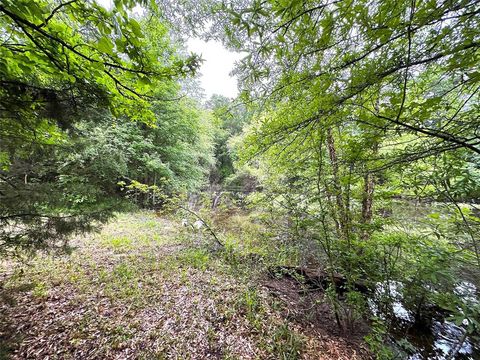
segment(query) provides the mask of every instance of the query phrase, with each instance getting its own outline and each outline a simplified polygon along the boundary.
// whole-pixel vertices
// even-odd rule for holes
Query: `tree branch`
[[[65,3],[63,3],[54,8],[50,15],[45,19],[43,23],[38,26],[40,28],[46,26],[48,23],[59,10],[64,7],[73,3],[77,2],[79,0],[72,0]]]
[[[180,205],[178,205],[179,208],[191,214],[201,221],[205,226],[210,233],[218,244],[222,247],[224,247],[224,245],[218,238],[215,233],[202,217],[201,217],[195,212],[187,208]]]

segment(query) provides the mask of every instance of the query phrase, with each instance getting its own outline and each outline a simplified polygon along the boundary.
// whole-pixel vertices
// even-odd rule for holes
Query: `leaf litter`
[[[241,275],[222,258],[191,242],[174,219],[159,218],[153,213],[141,213],[122,215],[99,233],[83,238],[73,239],[75,249],[71,255],[40,255],[27,264],[6,260],[1,264],[0,281],[0,358],[19,359],[311,359],[366,359],[370,356],[360,337],[341,334],[335,329],[331,314],[320,298],[322,294],[301,295],[300,286],[287,279],[271,279],[256,271],[250,276]]]

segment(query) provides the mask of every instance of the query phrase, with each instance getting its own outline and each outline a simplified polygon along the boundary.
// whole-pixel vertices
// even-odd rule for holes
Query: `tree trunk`
[[[368,172],[364,175],[364,187],[362,203],[362,216],[361,220],[362,224],[368,226],[371,222],[373,215],[373,209],[372,211],[373,203],[373,196],[375,184],[374,177],[372,173]],[[363,229],[361,236],[363,240],[369,239],[370,233],[367,228]]]
[[[327,146],[332,169],[333,181],[333,189],[339,216],[339,225],[341,233],[346,240],[349,236],[347,215],[343,198],[342,190],[340,182],[338,161],[334,138],[330,127],[327,131]]]

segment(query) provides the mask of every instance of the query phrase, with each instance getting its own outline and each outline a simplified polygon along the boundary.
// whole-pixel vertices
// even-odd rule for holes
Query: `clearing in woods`
[[[230,251],[212,251],[207,235],[182,227],[180,221],[158,216],[150,211],[120,215],[99,233],[73,240],[74,249],[71,255],[44,254],[26,264],[3,262],[1,272],[1,348],[0,357],[18,359],[207,359],[281,359],[360,359],[369,357],[358,334],[355,338],[339,335],[329,311],[321,302],[322,294],[302,291],[302,286],[292,279],[271,278],[256,253],[262,252],[261,245],[250,240],[230,246]],[[242,230],[247,221],[245,215],[234,215],[223,230],[223,235],[236,234],[238,239],[247,239],[248,235]]]

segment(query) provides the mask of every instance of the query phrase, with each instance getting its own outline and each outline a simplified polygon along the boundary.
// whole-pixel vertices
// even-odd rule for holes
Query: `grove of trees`
[[[65,248],[71,235],[87,232],[109,220],[115,212],[128,210],[135,206],[160,209],[170,200],[211,188],[248,192],[248,205],[264,215],[260,218],[282,247],[285,242],[297,249],[297,266],[320,268],[333,283],[341,276],[345,294],[341,296],[331,288],[326,292],[340,329],[351,328],[356,316],[366,317],[367,297],[358,285],[371,289],[384,288],[378,304],[383,313],[394,314],[393,284],[418,324],[425,320],[433,308],[446,310],[474,341],[480,340],[480,203],[480,2],[473,0],[207,0],[186,2],[115,0],[110,10],[93,0],[1,0],[0,9],[0,256],[39,249]],[[195,76],[202,61],[196,54],[187,54],[183,42],[190,35],[221,41],[228,49],[246,54],[234,70],[241,92],[236,100],[217,95],[203,103],[186,91],[185,80]],[[369,345],[381,355],[387,320],[374,316]],[[476,297],[466,297],[459,286],[468,283],[477,287]]]

